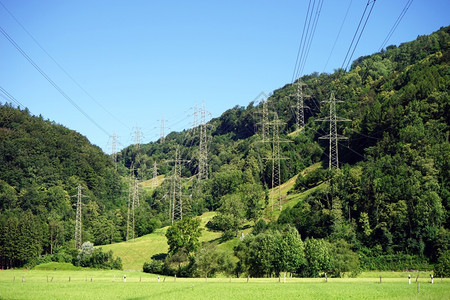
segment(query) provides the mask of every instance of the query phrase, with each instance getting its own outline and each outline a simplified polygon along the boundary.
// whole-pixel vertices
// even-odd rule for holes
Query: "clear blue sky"
[[[87,96],[42,50],[0,4],[0,26],[31,58],[81,109],[110,134],[116,133],[122,146],[131,145],[133,127],[138,126],[143,131],[143,143],[156,140],[160,135],[159,120],[164,117],[168,131],[179,131],[192,126],[193,118],[191,108],[203,102],[214,118],[236,105],[246,105],[262,91],[270,92],[291,82],[298,48],[309,0],[193,1],[116,1],[0,0],[5,6],[40,44],[96,101]],[[80,132],[106,152],[111,153],[111,138],[85,117],[46,80],[19,52],[4,36],[0,33],[0,85],[33,113]],[[316,31],[303,73],[331,72],[341,66],[367,1],[353,0],[339,39],[327,65],[326,63],[348,7],[350,0],[324,0]],[[387,45],[414,40],[419,35],[429,34],[450,23],[450,0],[414,0]],[[379,48],[408,0],[377,0],[353,58],[378,52]]]

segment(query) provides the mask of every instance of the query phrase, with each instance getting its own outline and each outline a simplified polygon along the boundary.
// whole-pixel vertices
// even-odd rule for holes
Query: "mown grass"
[[[114,244],[99,246],[105,251],[112,250],[114,257],[120,257],[122,260],[123,268],[133,270],[142,270],[144,262],[149,261],[152,256],[159,253],[167,253],[168,249],[167,240],[165,236],[168,227],[164,227],[156,230],[151,234],[136,238],[134,241],[124,242]]]
[[[168,249],[167,240],[165,236],[168,227],[164,227],[156,230],[151,234],[136,238],[134,241],[124,242],[99,246],[105,251],[112,250],[114,257],[120,257],[122,260],[123,268],[126,270],[142,270],[144,262],[149,261],[153,255],[161,253],[167,253]],[[221,235],[221,232],[214,232],[210,231],[205,228],[206,223],[217,213],[213,212],[208,212],[200,216],[201,222],[201,226],[203,230],[199,241],[206,242],[218,239]]]
[[[0,272],[0,299],[7,299],[300,299],[447,299],[450,294],[450,279],[440,279],[436,278],[434,284],[430,284],[429,277],[419,276],[420,291],[418,293],[415,278],[409,286],[407,279],[407,273],[393,272],[388,272],[380,285],[378,272],[367,273],[368,278],[329,278],[327,283],[321,278],[287,278],[285,284],[282,276],[280,283],[278,278],[250,278],[248,283],[246,278],[194,278],[177,278],[160,276],[159,283],[157,275],[138,272],[89,270],[77,271],[44,271],[8,270]],[[123,283],[123,275],[127,275],[127,281]],[[23,275],[26,281],[22,282]]]

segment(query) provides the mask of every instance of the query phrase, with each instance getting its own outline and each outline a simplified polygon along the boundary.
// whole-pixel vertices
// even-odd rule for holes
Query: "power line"
[[[365,18],[367,10],[372,0],[368,0],[368,1],[362,15],[354,35],[346,54],[345,58],[341,67],[342,69],[347,70],[348,66],[350,63],[357,46],[370,16],[376,1],[377,0],[373,0],[372,5],[367,16]],[[355,41],[355,39],[358,34],[359,31],[359,35],[354,46],[352,45]],[[362,27],[361,31],[359,30],[363,21],[364,21],[363,27]],[[353,50],[352,51],[352,46],[353,46]],[[351,55],[349,56],[350,51]],[[345,64],[345,69],[344,67]]]
[[[399,24],[404,16],[411,5],[413,1],[414,0],[407,0],[407,1],[404,7],[394,24],[390,30],[388,34],[382,43],[382,44],[379,50],[380,51],[383,49],[389,40]]]
[[[314,15],[313,25],[311,33],[308,40],[308,43],[305,50],[306,50],[305,54],[303,58],[303,62],[302,63],[299,71],[300,71],[297,77],[300,77],[301,74],[303,74],[303,72],[309,52],[311,47],[312,41],[314,37],[318,22],[323,3],[323,0],[319,0],[319,3],[317,7],[316,11]]]
[[[23,25],[15,16],[12,12],[8,10],[6,6],[0,1],[0,4],[5,10],[15,21],[25,32],[36,44],[56,65],[69,79],[93,101],[108,114],[117,121],[122,124],[125,128],[129,129],[129,127],[125,124],[118,118],[109,111],[103,106],[85,89],[64,69],[53,57],[53,56],[49,54],[37,40]]]
[[[323,3],[323,0],[318,0],[316,6],[316,0],[313,1],[312,6],[310,1],[308,7],[307,13],[305,19],[305,23],[303,28],[302,35],[297,55],[296,63],[295,63],[293,76],[292,81],[294,83],[295,79],[300,77],[303,71],[312,42],[315,32]]]
[[[21,105],[23,108],[27,108],[22,104],[14,97],[7,91],[2,87],[0,85],[0,90],[3,94],[4,95],[0,94],[0,96],[3,98],[7,101],[11,101],[15,103],[20,107]]]
[[[294,81],[296,78],[297,71],[300,55],[303,43],[303,39],[305,34],[305,31],[311,4],[311,0],[310,0],[308,6],[308,8],[306,14],[301,37],[298,50],[297,52],[296,61],[294,67],[294,69],[291,82],[295,82]]]
[[[100,130],[105,133],[108,137],[111,136],[108,132],[93,119],[79,106],[52,80],[26,53],[6,32],[0,25],[0,31],[5,37],[24,57],[57,91],[73,106]]]
[[[344,24],[348,15],[352,2],[352,0],[350,0],[349,4],[346,11],[344,18],[342,22],[339,30],[333,45],[328,58],[324,67],[323,72],[324,72],[334,51],[336,45],[342,30]]]

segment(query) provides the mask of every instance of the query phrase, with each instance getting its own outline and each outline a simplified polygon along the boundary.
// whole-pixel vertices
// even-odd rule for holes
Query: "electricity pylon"
[[[174,165],[172,179],[172,183],[170,188],[169,205],[169,212],[171,219],[173,225],[175,220],[181,220],[183,216],[183,201],[182,196],[181,173],[181,163],[191,162],[188,160],[182,160],[180,157],[180,152],[178,146],[175,153],[175,159],[166,162],[174,162]]]
[[[81,249],[82,239],[82,198],[87,196],[82,195],[82,187],[80,183],[77,188],[77,195],[71,196],[73,197],[77,197],[76,210],[76,214],[75,235],[75,244],[77,249]]]
[[[204,102],[202,104],[202,108],[200,112],[201,118],[200,130],[199,153],[198,180],[200,181],[208,178],[208,137],[207,130],[206,117],[206,113],[207,113],[205,109]]]
[[[134,178],[133,187],[132,206],[132,238],[134,243],[135,237],[135,211],[138,206],[139,208],[139,197],[138,180],[135,176]]]
[[[139,150],[141,145],[142,140],[142,136],[141,132],[140,127],[136,126],[135,128],[134,126],[134,131],[133,135],[134,143],[136,150]]]
[[[160,126],[156,128],[159,128],[160,130],[160,142],[161,144],[164,143],[165,139],[165,130],[167,127],[165,126],[165,122],[168,121],[163,118],[165,117],[162,117],[161,120],[157,120],[160,121]]]
[[[261,114],[261,121],[257,123],[261,126],[261,138],[262,142],[269,142],[270,125],[269,118],[269,107],[268,102],[269,97],[265,92],[261,92],[253,101],[254,102],[259,102],[259,104],[262,104],[262,110],[256,113]]]
[[[296,103],[294,107],[295,108],[296,124],[296,129],[298,130],[304,128],[305,124],[304,111],[305,108],[309,108],[306,106],[304,106],[304,98],[308,96],[303,93],[303,86],[307,86],[299,80],[296,84],[297,88],[296,99]]]
[[[113,163],[116,169],[117,169],[117,139],[118,137],[116,133],[114,132],[112,136],[112,144],[111,155]]]
[[[140,205],[139,204],[139,198],[137,186],[137,179],[134,174],[134,164],[132,163],[130,167],[129,186],[128,212],[127,213],[127,226],[126,241],[128,241],[131,237],[134,241],[135,235],[135,208]],[[130,224],[131,226],[131,233],[130,230]],[[131,219],[131,225],[130,222],[130,217]]]
[[[278,118],[278,114],[274,112],[274,120],[270,123],[273,127],[272,134],[272,159],[271,157],[272,163],[272,190],[277,185],[278,202],[279,210],[282,211],[281,196],[281,170],[280,166],[281,164],[279,161],[289,159],[285,157],[281,157],[280,143],[291,142],[287,140],[280,140],[279,133],[279,128],[283,123]],[[274,202],[275,196],[272,199],[272,212],[274,208]],[[273,192],[272,195],[276,195]]]
[[[329,169],[339,169],[338,141],[338,140],[347,139],[347,137],[337,134],[337,122],[348,121],[352,120],[336,116],[336,103],[339,102],[343,102],[343,101],[335,99],[334,93],[331,93],[330,99],[326,101],[323,101],[323,103],[329,103],[329,116],[325,118],[318,119],[315,121],[325,121],[329,122],[329,134],[318,138],[321,139],[329,139]]]
[[[154,161],[153,171],[152,188],[156,188],[157,186],[157,182],[158,170],[156,161]]]
[[[195,133],[199,124],[198,123],[198,116],[199,110],[197,106],[197,104],[194,104],[196,105],[192,108],[190,109],[193,109],[193,114],[190,116],[193,116],[192,129],[192,134],[195,135]]]

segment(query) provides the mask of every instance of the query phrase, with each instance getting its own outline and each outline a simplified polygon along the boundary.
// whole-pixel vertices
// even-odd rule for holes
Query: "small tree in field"
[[[183,252],[187,255],[190,256],[197,250],[200,245],[199,238],[201,236],[200,219],[184,218],[172,226],[168,229],[165,236],[166,236],[169,247],[169,254],[173,255],[179,252]]]

